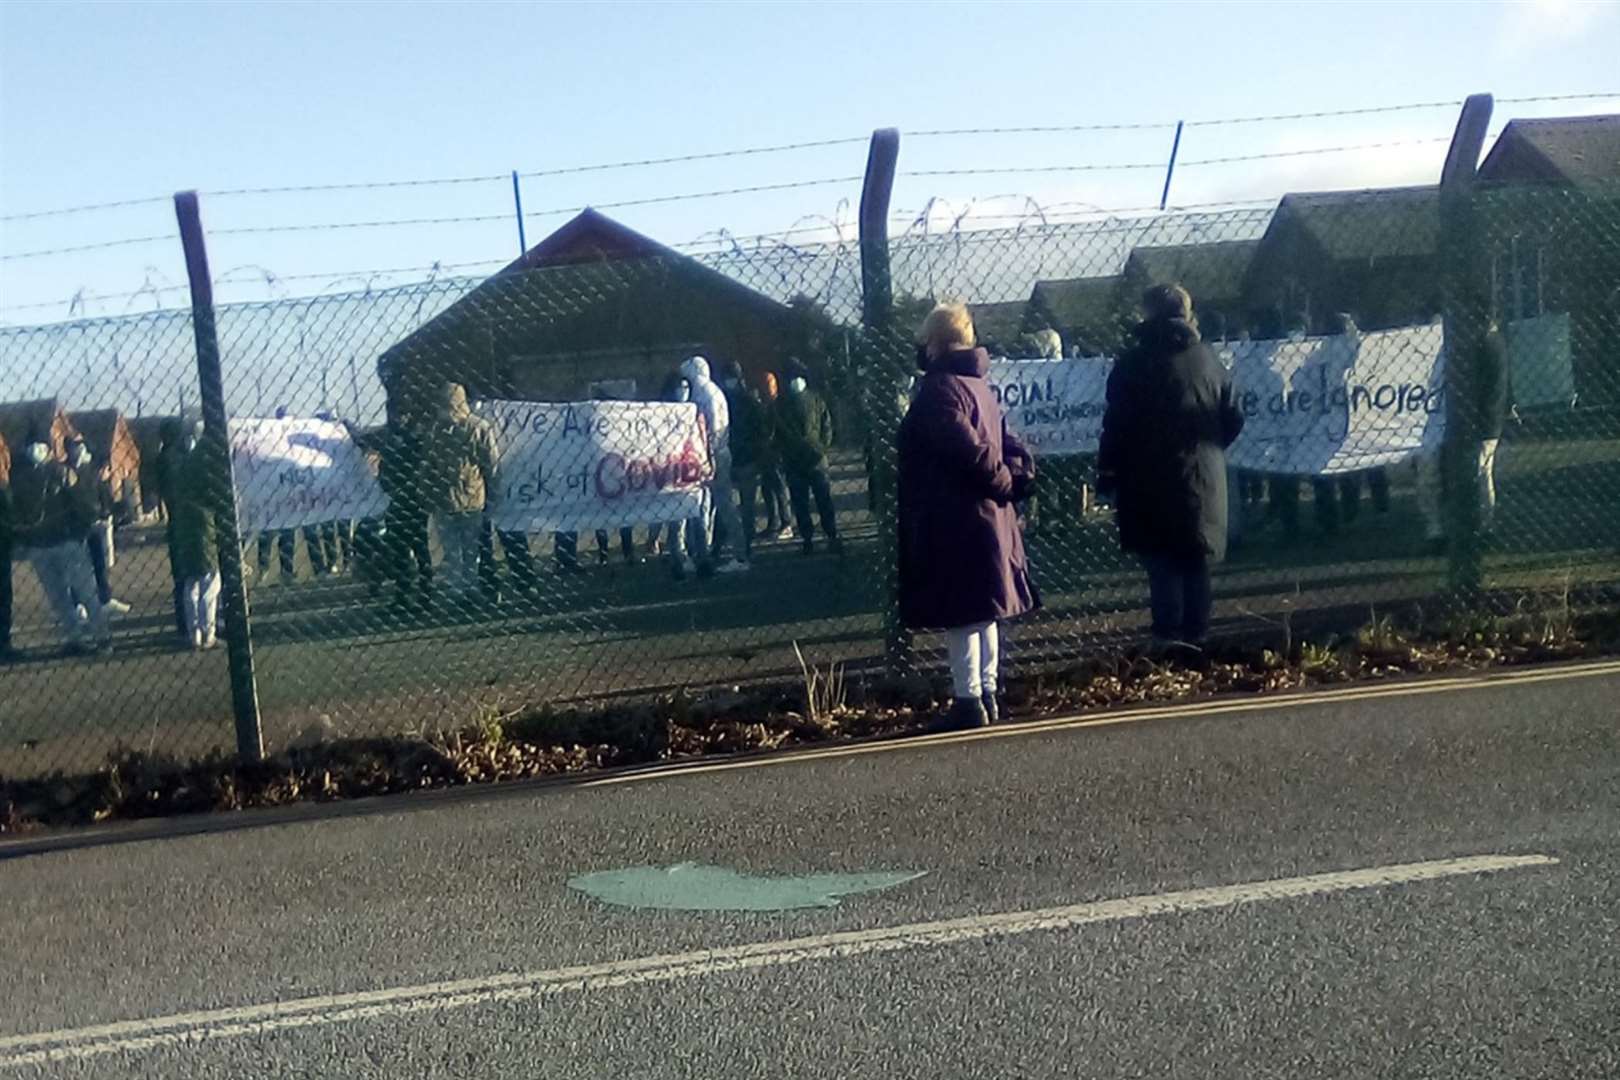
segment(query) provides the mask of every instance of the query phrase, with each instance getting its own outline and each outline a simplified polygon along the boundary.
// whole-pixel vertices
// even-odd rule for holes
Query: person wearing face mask
[[[206,456],[197,449],[203,428],[201,422],[193,420],[187,423],[182,443],[175,488],[175,503],[171,511],[176,539],[177,571],[181,579],[188,643],[193,650],[215,649],[218,601],[221,585],[219,573],[217,524],[214,497]]]
[[[180,418],[165,418],[160,425],[160,446],[157,463],[157,484],[161,503],[165,517],[165,537],[172,582],[172,603],[175,630],[182,641],[189,641],[184,592],[184,579],[180,571],[175,514],[178,498],[180,467],[184,463],[185,441]]]
[[[98,600],[94,574],[87,546],[88,528],[76,499],[74,474],[64,463],[53,459],[45,434],[36,432],[26,444],[20,469],[14,464],[12,481],[16,542],[21,557],[30,563],[61,629],[68,652],[85,653],[111,649],[106,610]],[[80,598],[84,601],[85,618],[79,616]]]
[[[710,365],[703,356],[692,356],[682,363],[680,370],[690,389],[692,403],[696,405],[706,428],[709,456],[714,476],[707,486],[708,502],[704,519],[703,545],[697,556],[699,574],[740,572],[749,569],[740,542],[742,534],[741,519],[734,500],[733,467],[730,412],[725,394],[710,376]],[[715,549],[727,544],[730,548],[726,559],[717,564],[714,558]]]
[[[115,562],[114,527],[115,501],[112,490],[110,465],[106,462],[96,462],[83,436],[76,436],[68,443],[68,464],[74,475],[73,493],[78,515],[87,526],[87,547],[95,577],[98,601],[110,614],[121,615],[130,612],[130,606],[113,595],[108,572]],[[76,597],[80,604],[85,605],[86,597]]]
[[[688,551],[703,544],[704,516],[699,516],[667,523],[664,550],[672,575],[676,581],[682,581],[694,573],[696,566]],[[687,378],[679,372],[673,372],[663,386],[663,400],[673,403],[691,403],[691,387]]]
[[[761,412],[764,429],[759,450],[759,481],[764,500],[766,517],[766,534],[780,540],[790,539],[792,535],[790,504],[785,483],[783,479],[776,433],[776,408],[781,393],[775,372],[766,372],[763,379],[764,393]]]
[[[790,495],[803,554],[813,554],[815,530],[811,515],[812,495],[831,551],[842,554],[829,480],[827,453],[833,442],[832,415],[821,395],[808,385],[808,370],[800,360],[791,359],[787,368],[788,382],[787,391],[777,403],[775,428],[778,448]]]

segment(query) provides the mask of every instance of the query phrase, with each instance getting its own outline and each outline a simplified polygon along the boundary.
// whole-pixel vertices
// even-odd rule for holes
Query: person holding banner
[[[495,467],[497,454],[493,425],[472,413],[464,386],[446,382],[442,387],[436,418],[423,435],[423,466],[421,480],[427,508],[431,513],[444,554],[446,588],[463,597],[477,588],[479,550],[485,512],[498,488]]]
[[[691,401],[697,406],[707,432],[709,456],[713,469],[713,478],[709,484],[710,499],[704,521],[704,550],[698,553],[698,567],[700,575],[711,572],[728,573],[748,571],[747,551],[741,541],[743,532],[734,494],[730,412],[724,392],[711,378],[708,361],[703,356],[693,356],[684,361],[679,371],[690,387]],[[731,547],[727,559],[716,564],[713,550],[721,544],[716,538],[717,530]]]
[[[1154,645],[1160,649],[1201,645],[1209,629],[1212,605],[1211,566],[1224,558],[1228,543],[1226,451],[1241,433],[1244,417],[1236,402],[1230,373],[1200,340],[1190,295],[1179,285],[1154,285],[1143,294],[1144,320],[1135,328],[1136,344],[1121,357],[1109,377],[1099,452],[1099,490],[1113,495],[1123,550],[1139,555],[1149,575]]]
[[[76,475],[62,462],[52,458],[48,432],[34,432],[25,446],[20,461],[14,461],[11,481],[14,502],[15,542],[19,555],[33,566],[42,592],[59,623],[68,652],[79,654],[110,650],[111,642],[106,609],[99,603],[87,544],[89,527],[75,500]],[[85,611],[82,619],[78,607],[82,601]]]
[[[941,726],[952,730],[984,726],[998,720],[999,622],[1037,609],[1040,600],[1031,578],[1013,503],[1027,494],[1035,479],[1034,459],[1007,427],[1005,415],[985,377],[991,364],[986,350],[978,347],[971,316],[961,303],[935,306],[923,322],[918,361],[924,375],[898,431],[898,571],[900,615],[906,626],[917,629],[944,628],[953,686],[953,703]]]

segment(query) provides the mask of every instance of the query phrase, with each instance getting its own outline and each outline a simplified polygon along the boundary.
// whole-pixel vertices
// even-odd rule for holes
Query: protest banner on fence
[[[380,516],[388,504],[370,464],[342,423],[310,419],[268,419],[233,418],[229,425],[240,529],[244,534]]]
[[[1444,433],[1444,378],[1440,325],[1424,325],[1354,335],[1210,344],[1219,358],[1231,368],[1237,402],[1245,417],[1245,429],[1228,456],[1236,467],[1277,474],[1328,475],[1393,465],[1438,449]],[[1100,437],[1111,357],[1061,360],[1000,359],[992,364],[988,382],[1005,409],[1009,427],[1038,455],[1096,453]]]
[[[518,531],[575,531],[678,521],[701,513],[705,482],[714,476],[697,407],[684,403],[597,401],[554,403],[497,400],[480,403],[476,413],[493,423],[499,452],[499,489],[491,515],[496,529]]]

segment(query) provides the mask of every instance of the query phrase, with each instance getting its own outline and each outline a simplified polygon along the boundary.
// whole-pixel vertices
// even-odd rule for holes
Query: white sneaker
[[[217,636],[213,633],[208,633],[203,638],[201,648],[205,650],[211,650],[217,648],[218,644]]]
[[[89,620],[89,616],[86,607],[82,604],[76,606],[75,611],[75,618],[78,625],[82,626],[88,624]]]
[[[776,539],[784,541],[792,539],[794,534],[792,526],[785,526],[776,533]]]
[[[752,566],[746,561],[728,559],[720,564],[715,571],[720,574],[732,574],[748,572]]]
[[[104,607],[106,611],[116,615],[124,615],[130,613],[132,609],[131,605],[117,598],[113,598],[108,600]]]
[[[203,633],[200,629],[191,631],[190,639],[191,649],[199,651],[204,647],[205,638]]]

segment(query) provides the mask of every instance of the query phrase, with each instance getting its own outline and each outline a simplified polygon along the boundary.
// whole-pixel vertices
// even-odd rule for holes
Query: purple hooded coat
[[[951,352],[932,360],[898,432],[899,599],[902,621],[911,628],[950,628],[1015,617],[1039,607],[1038,594],[1031,580],[1013,501],[1026,496],[1034,475],[1033,460],[1022,444],[1006,430],[1004,415],[984,377],[990,362],[984,348]]]

